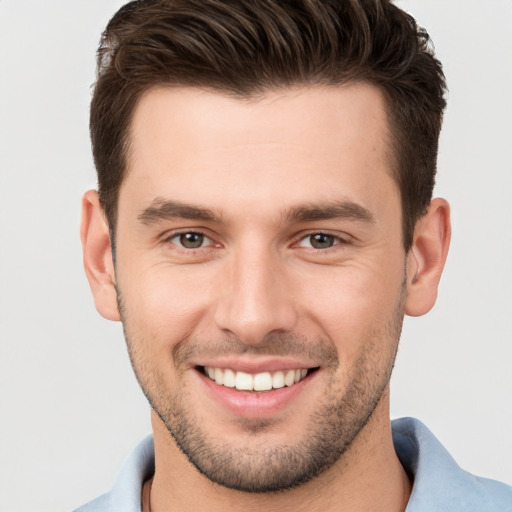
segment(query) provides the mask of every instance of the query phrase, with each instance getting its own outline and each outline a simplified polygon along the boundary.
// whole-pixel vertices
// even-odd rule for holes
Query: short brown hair
[[[410,247],[416,221],[425,211],[431,199],[435,180],[438,141],[445,104],[444,95],[446,86],[441,64],[434,56],[428,34],[418,27],[414,19],[387,0],[139,0],[128,3],[114,15],[102,36],[98,53],[98,76],[91,105],[90,129],[95,163],[98,175],[99,195],[113,234],[115,230],[118,194],[126,171],[130,124],[136,106],[143,93],[158,85],[200,87],[240,97],[253,97],[270,90],[297,85],[341,85],[349,82],[366,81],[379,87],[385,93],[391,132],[391,146],[396,162],[395,177],[401,192],[404,247]]]

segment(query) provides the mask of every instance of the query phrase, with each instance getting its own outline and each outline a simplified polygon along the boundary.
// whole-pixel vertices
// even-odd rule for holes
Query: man
[[[443,199],[432,199],[438,140],[444,106],[445,84],[441,66],[431,53],[427,37],[410,17],[386,0],[297,1],[143,0],[129,3],[114,16],[104,34],[98,56],[98,77],[91,108],[91,134],[100,190],[84,195],[82,230],[85,267],[99,313],[110,320],[122,320],[131,361],[140,384],[152,407],[153,438],[144,441],[127,460],[112,491],[79,510],[352,510],[407,511],[434,510],[512,510],[512,490],[503,484],[471,476],[460,469],[424,425],[411,419],[389,422],[389,383],[404,315],[421,316],[433,307],[450,240],[449,206]]]

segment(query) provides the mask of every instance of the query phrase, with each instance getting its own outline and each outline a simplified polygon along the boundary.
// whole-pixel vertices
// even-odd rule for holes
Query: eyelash
[[[296,247],[302,247],[306,249],[321,252],[327,252],[328,250],[340,245],[347,245],[351,243],[351,241],[328,232],[320,231],[315,231],[303,235],[292,245]],[[187,252],[200,250],[216,243],[207,234],[200,230],[184,230],[172,233],[164,239],[164,242],[170,243]],[[202,244],[198,247],[184,247],[182,243],[173,240],[185,235],[195,235],[203,237]],[[311,243],[311,239],[316,236],[321,236],[333,239],[333,244],[328,247],[313,247]],[[302,245],[306,241],[310,240],[310,245],[306,246]],[[206,245],[203,244],[207,241]]]
[[[172,233],[164,239],[164,243],[170,243],[176,246],[180,249],[186,251],[190,251],[203,249],[214,242],[208,235],[200,230],[195,229],[193,230],[184,230]],[[173,240],[184,235],[196,235],[204,237],[203,243],[205,240],[210,242],[206,245],[202,245],[196,248],[188,248],[184,246],[178,242],[174,242]]]
[[[321,231],[309,233],[301,237],[295,245],[308,249],[323,252],[325,252],[336,247],[340,245],[346,245],[350,243],[350,241],[337,235],[327,232]],[[333,239],[333,243],[331,246],[322,248],[312,246],[311,239],[316,236],[319,237],[324,237],[328,238]],[[309,240],[310,245],[306,246],[301,244]]]

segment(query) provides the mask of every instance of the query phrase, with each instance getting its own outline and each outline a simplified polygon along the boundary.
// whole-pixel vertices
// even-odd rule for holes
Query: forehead
[[[131,128],[127,175],[120,191],[120,203],[125,189],[147,203],[158,197],[175,197],[187,201],[192,200],[213,206],[234,207],[239,200],[260,207],[266,203],[279,202],[281,206],[287,201],[336,200],[347,194],[362,202],[371,186],[375,188],[381,181],[387,185],[379,192],[396,195],[392,175],[385,101],[380,89],[368,84],[361,83],[339,87],[293,88],[269,92],[259,98],[247,99],[234,98],[218,93],[190,88],[159,88],[151,90],[142,97],[134,113]]]

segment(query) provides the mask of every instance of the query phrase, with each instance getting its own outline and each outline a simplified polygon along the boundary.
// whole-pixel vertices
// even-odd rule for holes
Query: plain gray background
[[[8,512],[69,510],[109,489],[122,458],[150,430],[149,411],[129,367],[120,325],[109,323],[96,313],[81,266],[81,253],[78,231],[81,193],[96,185],[88,138],[88,107],[94,75],[94,54],[99,35],[109,18],[123,2],[115,0],[0,0],[0,481],[0,511]],[[512,263],[512,218],[510,198],[512,186],[512,0],[403,0],[397,3],[413,13],[432,35],[450,85],[449,103],[441,143],[437,194],[449,198],[453,211],[453,242],[437,305],[427,317],[407,320],[392,386],[392,416],[416,415],[430,427],[464,468],[476,473],[512,483]]]

